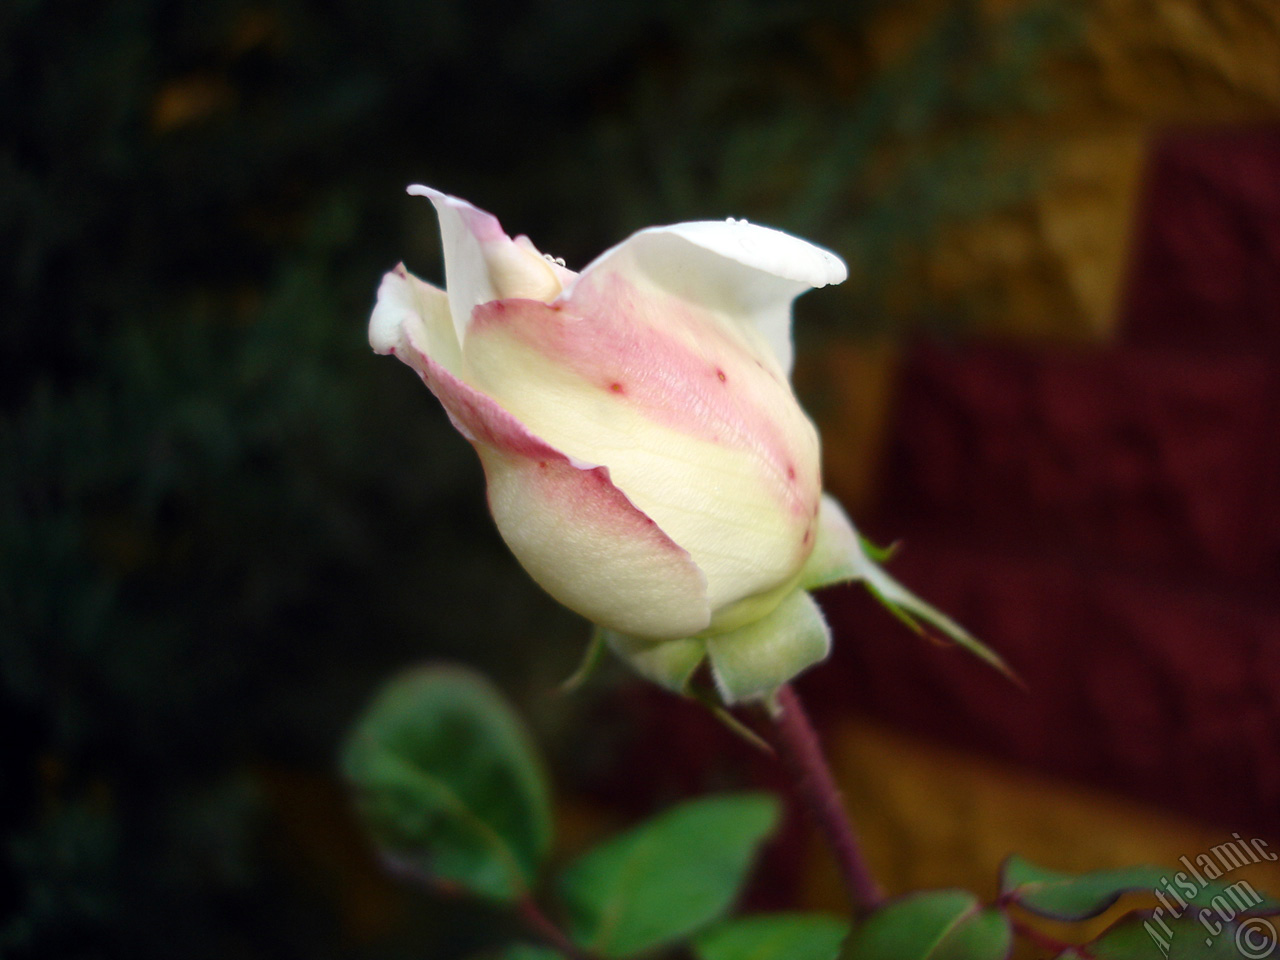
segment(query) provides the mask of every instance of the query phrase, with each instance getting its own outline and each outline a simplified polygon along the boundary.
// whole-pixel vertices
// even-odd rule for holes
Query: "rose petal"
[[[705,577],[692,558],[613,484],[608,470],[570,457],[535,434],[491,398],[460,380],[429,356],[409,330],[407,360],[443,404],[456,428],[473,443],[485,468],[490,508],[503,539],[531,576],[558,601],[603,627],[624,627],[634,634],[655,639],[683,638],[705,629],[711,620]]]
[[[410,334],[421,346],[423,351],[450,371],[455,373],[461,365],[459,344],[453,328],[447,293],[411,274],[401,264],[384,276],[378,291],[376,304],[370,319],[368,335],[370,344],[376,353],[398,355],[405,359],[410,356],[409,345]]]
[[[473,310],[477,305],[502,298],[515,297],[549,301],[561,292],[561,283],[552,267],[526,239],[523,245],[509,238],[495,217],[463,200],[422,185],[412,185],[406,189],[409,194],[429,198],[437,211],[444,249],[446,286],[457,339],[464,343]]]
[[[657,290],[719,314],[730,327],[736,327],[754,352],[768,351],[786,376],[792,367],[791,305],[796,296],[808,289],[844,281],[848,270],[837,255],[784,232],[740,221],[691,222],[642,230],[604,253],[581,272],[583,280],[597,272],[611,272],[625,277],[643,290]],[[568,287],[561,299],[571,296]]]
[[[463,352],[468,378],[552,446],[581,461],[608,464],[613,481],[631,501],[689,553],[706,576],[712,610],[776,588],[796,573],[809,554],[820,486],[817,434],[779,374],[763,369],[701,313],[685,307],[680,336],[652,325],[653,308],[681,309],[678,304],[600,295],[593,282],[579,285],[572,300],[551,306],[529,301],[507,301],[479,306]]]

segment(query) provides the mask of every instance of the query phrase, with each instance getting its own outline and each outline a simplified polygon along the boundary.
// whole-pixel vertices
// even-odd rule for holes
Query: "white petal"
[[[786,375],[792,366],[791,305],[795,297],[809,289],[842,282],[847,276],[847,267],[835,254],[781,231],[740,221],[701,221],[644,229],[607,251],[583,270],[583,277],[600,270],[615,271],[636,284],[646,284],[721,314],[730,323],[754,332],[753,339],[764,345]]]
[[[394,354],[410,365],[415,351],[408,349],[411,340],[419,349],[453,373],[460,368],[460,348],[453,328],[448,298],[445,292],[413,276],[401,264],[384,276],[378,291],[376,304],[370,318],[368,334],[371,347],[378,354]]]
[[[504,298],[524,298],[548,301],[560,293],[561,283],[552,267],[528,241],[521,245],[508,237],[496,217],[461,199],[422,185],[411,185],[406,189],[409,194],[429,198],[436,209],[440,225],[445,262],[446,285],[457,340],[464,343],[473,310],[477,305]]]

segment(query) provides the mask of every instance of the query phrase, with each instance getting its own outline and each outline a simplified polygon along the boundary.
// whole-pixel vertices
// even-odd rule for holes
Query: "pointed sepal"
[[[609,648],[641,676],[673,692],[684,695],[688,693],[691,678],[707,654],[705,641],[695,638],[664,641],[645,640],[602,628],[600,634]]]
[[[579,664],[571,675],[561,684],[560,689],[561,693],[573,693],[582,687],[598,669],[607,648],[607,644],[604,635],[604,629],[596,626],[593,632]]]
[[[814,549],[803,571],[801,584],[806,589],[814,589],[838,583],[859,580],[885,608],[914,631],[923,635],[931,627],[1016,681],[1016,675],[1001,657],[948,616],[914,594],[887,573],[876,560],[888,559],[894,548],[883,549],[876,547],[860,535],[839,503],[828,495],[824,495],[821,503],[817,536]]]
[[[708,638],[705,642],[716,686],[724,702],[730,705],[746,701],[770,700],[779,687],[788,682],[804,670],[826,658],[830,651],[830,632],[818,606],[804,589],[796,589],[765,617],[734,630]]]

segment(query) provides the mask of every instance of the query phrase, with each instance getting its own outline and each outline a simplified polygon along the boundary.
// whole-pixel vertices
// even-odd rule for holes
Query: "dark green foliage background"
[[[546,688],[569,672],[585,631],[528,583],[491,529],[473,456],[411,373],[368,351],[363,328],[380,273],[402,258],[424,276],[440,279],[434,216],[401,188],[421,180],[471,199],[577,267],[637,226],[700,217],[743,216],[795,230],[843,253],[856,280],[806,313],[837,332],[877,323],[877,292],[902,252],[927,242],[940,223],[1016,199],[1030,182],[1025,165],[998,162],[973,120],[1034,105],[1036,65],[1070,31],[1060,4],[1037,4],[999,28],[984,28],[969,4],[952,4],[902,65],[874,74],[859,64],[860,25],[873,3],[431,0],[10,2],[0,5],[0,712],[5,744],[0,799],[6,829],[0,907],[0,956],[136,957],[457,956],[481,940],[465,909],[414,903],[415,921],[374,942],[345,937],[329,901],[302,887],[272,854],[275,825],[260,771],[286,769],[331,776],[342,732],[385,676],[423,658],[465,658],[513,692]],[[836,38],[850,63],[819,55],[818,37]]]

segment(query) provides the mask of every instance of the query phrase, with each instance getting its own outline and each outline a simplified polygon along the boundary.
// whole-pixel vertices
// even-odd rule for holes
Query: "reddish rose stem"
[[[854,916],[864,915],[882,902],[882,894],[867,865],[855,830],[843,806],[840,793],[814,730],[795,691],[788,685],[782,685],[777,694],[779,713],[774,717],[773,742],[780,758],[795,780],[795,789],[829,844],[842,877]]]
[[[518,904],[519,913],[528,928],[545,944],[571,960],[596,960],[595,955],[577,946],[551,921],[531,897],[525,896]]]

